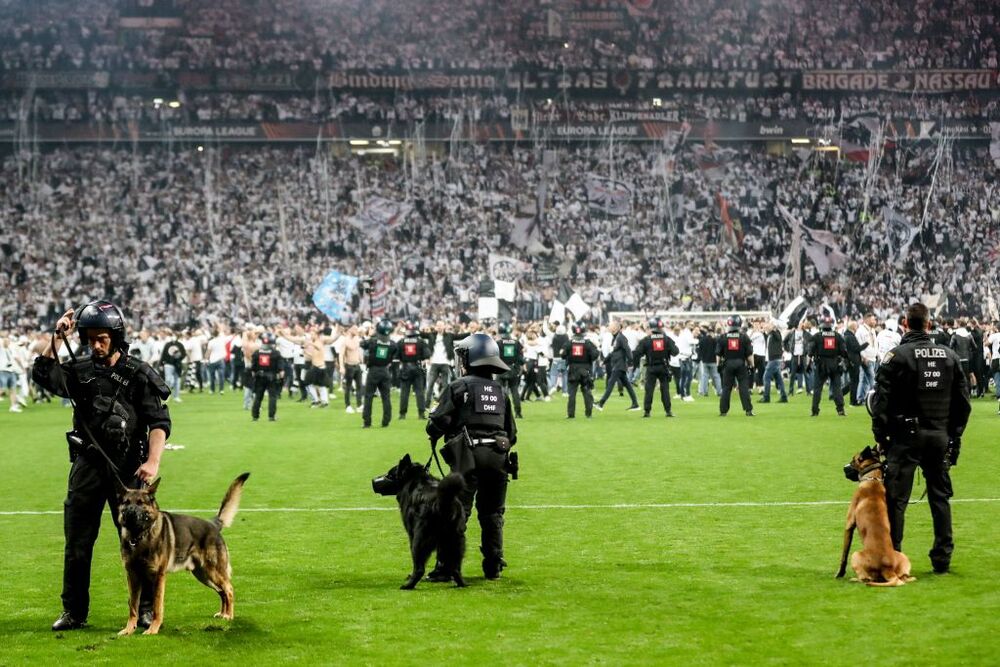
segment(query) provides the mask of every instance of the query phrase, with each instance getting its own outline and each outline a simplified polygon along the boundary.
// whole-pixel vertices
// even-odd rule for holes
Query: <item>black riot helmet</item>
[[[732,314],[727,320],[727,326],[730,331],[737,331],[741,329],[742,325],[742,317],[738,314]]]
[[[269,348],[275,344],[275,335],[270,332],[266,332],[261,335],[260,340],[262,348]]]
[[[509,336],[512,331],[512,325],[508,322],[501,322],[498,326],[498,333],[503,336]]]
[[[376,333],[380,335],[389,335],[393,330],[393,325],[391,321],[387,319],[381,319],[376,326]]]
[[[825,331],[831,331],[833,328],[834,320],[830,315],[826,314],[820,318],[820,328]]]
[[[81,342],[84,346],[88,345],[88,330],[93,329],[108,329],[111,333],[112,345],[116,350],[127,351],[130,343],[125,339],[126,329],[124,316],[120,308],[111,302],[104,300],[97,300],[89,303],[82,308],[76,318],[76,325]]]
[[[499,347],[493,338],[486,334],[476,333],[466,337],[456,344],[455,349],[464,368],[469,372],[473,369],[483,369],[493,373],[502,373],[508,371],[509,367],[499,358]]]
[[[659,318],[653,317],[648,319],[648,325],[651,330],[658,330],[663,328],[663,322]]]
[[[417,323],[412,320],[405,323],[405,329],[406,333],[411,335],[415,333],[418,328]]]
[[[573,335],[579,337],[584,335],[585,331],[585,326],[580,322],[575,322],[572,326],[571,332],[572,330]]]

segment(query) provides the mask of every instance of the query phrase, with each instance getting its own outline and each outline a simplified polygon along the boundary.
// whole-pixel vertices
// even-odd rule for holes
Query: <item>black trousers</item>
[[[848,367],[849,387],[843,393],[849,396],[849,402],[853,405],[856,401],[857,393],[860,377],[860,364],[853,362],[849,362]]]
[[[425,387],[424,374],[423,369],[417,366],[410,366],[404,365],[399,372],[401,390],[400,401],[400,417],[404,417],[407,413],[410,391],[414,392],[418,414],[422,420],[425,414],[425,408],[424,397]]]
[[[119,531],[117,494],[111,478],[106,475],[106,463],[93,461],[86,456],[78,456],[72,466],[69,474],[67,496],[64,503],[64,530],[65,540],[62,603],[64,611],[70,612],[78,621],[88,617],[90,600],[89,591],[94,544],[98,538],[101,521],[105,505],[110,506],[115,528]],[[140,607],[144,611],[152,607],[152,587],[143,587]],[[133,462],[119,465],[121,472],[126,475],[139,466]],[[138,488],[137,484],[132,480],[131,487]]]
[[[623,368],[612,369],[608,378],[605,391],[601,398],[598,402],[600,406],[603,406],[611,394],[616,383],[622,385],[625,389],[630,397],[632,406],[638,406],[638,400],[628,377],[627,370]]]
[[[643,408],[645,413],[650,413],[653,400],[653,396],[657,386],[659,385],[661,401],[666,414],[671,413],[671,402],[669,385],[671,376],[669,368],[665,366],[652,366],[646,368],[646,374],[644,386],[644,395]]]
[[[508,475],[505,469],[506,456],[487,447],[480,446],[471,450],[476,464],[474,469],[465,473],[466,490],[460,497],[469,517],[474,502],[481,531],[481,550],[484,564],[499,564],[503,559],[503,532]]]
[[[387,426],[391,421],[391,409],[390,376],[388,368],[375,366],[369,368],[366,380],[362,418],[365,426],[371,426],[372,404],[376,389],[380,396],[382,404],[382,426]]]
[[[592,413],[593,403],[593,395],[592,393],[593,381],[588,367],[584,367],[579,365],[570,365],[567,373],[568,388],[567,417],[575,418],[576,399],[578,390],[582,389],[586,417],[590,417]]]
[[[360,366],[354,365],[346,365],[343,380],[345,396],[345,407],[350,407],[351,403],[350,399],[352,386],[356,396],[355,401],[358,406],[361,406],[362,392],[362,374]]]
[[[949,498],[953,495],[948,465],[945,461],[948,439],[946,432],[922,430],[915,435],[893,440],[886,449],[887,467],[885,479],[890,528],[893,545],[896,550],[902,550],[905,514],[911,495],[915,470],[919,466],[923,473],[933,523],[934,541],[929,554],[932,563],[936,566],[948,566],[954,548]]]
[[[763,387],[763,376],[766,365],[767,358],[763,355],[754,355],[754,366],[752,378],[752,382],[755,387]]]
[[[452,367],[448,364],[431,364],[427,381],[425,404],[430,405],[434,396],[436,384],[441,383],[442,389],[448,386],[451,380]]]
[[[818,414],[824,384],[829,379],[834,402],[838,412],[842,412],[844,408],[843,392],[841,388],[841,380],[842,372],[836,364],[824,359],[817,359],[815,365],[815,377],[812,396],[812,414]]]
[[[520,387],[521,375],[519,370],[511,370],[497,377],[498,380],[511,399],[516,417],[520,418],[522,410],[521,406]]]
[[[281,392],[282,386],[281,381],[261,374],[254,378],[254,399],[251,411],[252,417],[255,419],[259,418],[264,395],[266,392],[268,396],[268,416],[270,420],[276,417],[277,402]]]
[[[720,397],[720,413],[724,415],[728,413],[730,406],[732,389],[737,385],[742,406],[745,412],[752,412],[752,406],[749,389],[750,371],[743,360],[730,360],[723,363],[721,371],[722,381],[722,393]]]

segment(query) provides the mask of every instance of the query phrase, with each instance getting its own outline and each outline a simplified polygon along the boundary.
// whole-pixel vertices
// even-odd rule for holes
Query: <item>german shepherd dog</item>
[[[463,477],[453,472],[440,481],[432,476],[424,466],[411,460],[408,454],[384,475],[373,480],[373,490],[383,496],[395,495],[400,508],[403,523],[409,538],[412,561],[412,572],[400,589],[413,590],[424,574],[426,562],[432,552],[437,551],[438,571],[443,573],[459,587],[467,586],[460,571],[465,550],[466,511],[459,497],[466,487]]]
[[[850,560],[852,568],[857,576],[851,581],[859,581],[871,586],[900,586],[916,579],[910,575],[910,562],[906,555],[894,549],[891,540],[881,457],[877,449],[867,447],[853,457],[845,472],[849,478],[860,482],[848,510],[841,562],[836,578],[842,578],[845,573],[854,530],[857,528],[863,542],[863,549],[853,553]]]
[[[148,587],[153,588],[153,616],[151,624],[143,634],[157,634],[163,622],[166,574],[183,569],[190,570],[199,581],[218,593],[221,599],[221,611],[214,616],[232,620],[234,603],[229,554],[221,533],[222,528],[230,526],[237,512],[243,487],[250,473],[243,473],[230,485],[217,515],[211,521],[159,510],[155,497],[160,481],[159,477],[146,489],[129,489],[119,484],[119,523],[121,527],[121,555],[125,567],[129,592],[129,616],[127,624],[118,635],[131,635],[137,628],[141,590]]]

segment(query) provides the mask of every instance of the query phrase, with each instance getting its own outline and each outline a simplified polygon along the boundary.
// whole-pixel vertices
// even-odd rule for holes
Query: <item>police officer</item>
[[[841,335],[833,330],[834,319],[829,315],[823,315],[820,319],[820,332],[809,340],[809,354],[812,358],[815,371],[812,394],[812,416],[819,416],[819,406],[825,382],[828,378],[838,416],[846,416],[844,409],[843,393],[841,385],[843,366],[848,357],[846,342]]]
[[[578,389],[582,389],[585,407],[585,414],[588,419],[592,416],[593,402],[593,396],[592,391],[594,384],[592,373],[593,365],[600,359],[600,354],[593,342],[585,339],[585,330],[582,324],[577,323],[572,326],[572,337],[561,351],[561,355],[567,362],[568,369],[567,373],[568,389],[567,418],[575,418],[576,397]]]
[[[521,373],[524,362],[523,346],[520,341],[513,337],[513,332],[511,323],[504,322],[499,324],[498,329],[499,336],[497,342],[501,359],[510,369],[501,374],[497,378],[506,391],[511,396],[515,414],[518,419],[522,418],[520,392]]]
[[[949,498],[953,495],[949,467],[957,464],[963,435],[971,410],[967,380],[962,372],[958,356],[948,347],[932,342],[928,334],[928,310],[922,303],[914,303],[907,309],[905,321],[906,332],[899,345],[887,354],[877,372],[874,392],[869,398],[873,434],[886,455],[885,481],[891,537],[895,550],[902,550],[905,512],[910,499],[915,469],[919,465],[923,473],[933,523],[934,543],[929,555],[934,572],[944,573],[949,570],[953,546]]]
[[[264,393],[268,393],[268,421],[276,421],[276,415],[277,401],[280,396],[286,367],[285,360],[276,347],[276,336],[272,333],[266,332],[261,335],[261,347],[251,355],[251,372],[253,380],[254,398],[251,411],[253,421],[258,421]]]
[[[742,319],[737,313],[727,319],[727,333],[719,337],[716,352],[722,372],[722,393],[720,397],[720,416],[726,416],[730,407],[731,393],[737,383],[741,402],[746,415],[750,417],[754,416],[749,389],[749,372],[752,365],[752,344],[748,336],[741,331]]]
[[[648,418],[652,407],[653,395],[658,383],[660,390],[661,400],[667,417],[672,417],[669,383],[671,377],[669,361],[671,357],[679,356],[679,350],[675,342],[663,332],[663,322],[656,318],[651,318],[648,322],[650,333],[638,343],[634,357],[634,362],[637,368],[641,359],[646,359],[646,374],[644,388],[643,417]]]
[[[62,598],[63,612],[51,627],[55,632],[85,627],[89,609],[89,589],[93,547],[97,538],[105,502],[112,508],[112,519],[118,528],[116,478],[133,488],[156,477],[171,423],[166,402],[170,392],[165,382],[148,364],[129,355],[124,316],[116,305],[104,300],[88,303],[74,320],[75,311],[71,308],[58,321],[56,330],[62,337],[76,328],[83,346],[89,350],[89,355],[74,358],[71,363],[62,366],[57,359],[60,341],[55,338],[35,360],[32,375],[34,381],[49,392],[73,401],[73,431],[67,434],[72,464],[64,508],[65,547]],[[147,628],[152,616],[150,590],[148,599],[140,600],[140,624]]]
[[[425,419],[425,405],[424,401],[425,377],[424,361],[430,357],[429,347],[424,339],[420,336],[414,323],[408,322],[405,326],[405,335],[397,342],[397,357],[400,361],[399,377],[401,387],[399,419],[406,419],[410,391],[413,390],[420,420]]]
[[[389,367],[396,357],[397,349],[390,337],[394,327],[389,320],[382,319],[376,326],[376,335],[362,342],[361,346],[365,351],[367,370],[363,411],[363,428],[371,428],[372,402],[377,389],[382,403],[382,426],[387,427],[391,420],[391,403]]]
[[[497,579],[506,564],[503,555],[503,531],[508,472],[516,478],[517,459],[509,450],[516,442],[516,427],[509,397],[493,376],[508,371],[508,366],[500,359],[497,343],[487,334],[475,333],[462,340],[455,348],[464,375],[449,385],[442,394],[438,405],[430,415],[426,428],[433,447],[441,437],[447,439],[443,454],[452,471],[463,474],[468,488],[461,498],[470,514],[474,498],[481,531],[482,568],[487,579]],[[428,578],[450,580],[451,576],[436,568]]]

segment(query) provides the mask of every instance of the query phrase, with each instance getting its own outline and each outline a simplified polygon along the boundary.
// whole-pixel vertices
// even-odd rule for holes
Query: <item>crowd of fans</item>
[[[833,3],[817,0],[654,1],[647,9],[635,10],[640,3],[600,0],[585,3],[475,0],[421,0],[415,3],[386,0],[272,0],[268,1],[220,0],[210,3],[182,0],[174,2],[183,27],[169,30],[132,30],[118,27],[118,4],[100,0],[56,0],[32,3],[4,0],[0,4],[0,71],[26,69],[164,71],[209,69],[323,71],[335,69],[502,69],[519,67],[700,68],[719,70],[785,70],[833,68],[861,69],[996,68],[999,26],[994,4],[988,0],[934,0]],[[599,40],[568,16],[574,8],[618,13],[611,35]]]
[[[671,156],[661,144],[586,144],[563,146],[455,145],[450,155],[415,153],[404,161],[332,155],[328,148],[179,148],[86,147],[7,155],[1,173],[0,289],[10,297],[0,304],[0,318],[5,326],[37,327],[90,297],[114,297],[143,325],[276,317],[303,322],[319,316],[310,295],[330,269],[358,277],[384,271],[393,277],[386,310],[393,316],[436,318],[475,310],[490,251],[515,256],[528,266],[519,279],[516,309],[534,320],[549,312],[558,278],[575,287],[598,319],[611,310],[770,308],[778,312],[794,293],[788,277],[793,233],[774,205],[781,202],[809,227],[830,232],[848,261],[822,276],[803,254],[801,289],[809,296],[828,300],[842,312],[895,313],[904,302],[934,296],[952,313],[987,314],[994,284],[1000,237],[1000,205],[993,167],[981,150],[955,147],[943,154],[932,185],[902,185],[890,154],[874,179],[862,165],[810,150],[776,157],[754,148],[718,150],[717,166],[705,171],[702,147],[683,144]],[[585,186],[590,174],[618,179],[632,189],[630,213],[611,216],[592,207]],[[350,222],[375,197],[413,205],[404,221],[379,236]],[[889,237],[885,210],[898,212],[918,234],[906,250]],[[530,241],[515,233],[514,220],[534,216],[541,192],[544,206]],[[733,231],[722,221],[720,197],[726,200]]]

